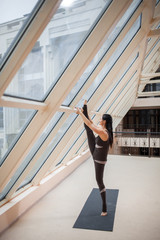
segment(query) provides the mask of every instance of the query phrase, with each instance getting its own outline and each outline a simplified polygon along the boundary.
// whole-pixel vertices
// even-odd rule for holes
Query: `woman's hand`
[[[79,114],[83,113],[83,109],[81,108],[75,107],[76,109],[76,114]]]

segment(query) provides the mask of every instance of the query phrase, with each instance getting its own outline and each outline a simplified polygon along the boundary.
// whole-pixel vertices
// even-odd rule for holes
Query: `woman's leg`
[[[105,186],[103,180],[103,176],[105,164],[96,163],[95,161],[95,166],[96,180],[99,187],[100,192],[102,200],[102,212],[107,212],[106,194],[106,191]]]
[[[89,148],[91,152],[92,156],[95,148],[95,136],[92,130],[84,123],[84,126],[86,130],[87,134]],[[83,113],[86,117],[87,118],[89,119],[87,108],[87,105],[84,105],[83,108]]]

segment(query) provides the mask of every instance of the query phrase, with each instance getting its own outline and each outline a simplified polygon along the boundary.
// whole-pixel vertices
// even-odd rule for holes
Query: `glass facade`
[[[73,0],[71,5],[67,6],[61,5],[54,16],[51,20],[25,61],[20,69],[6,90],[5,95],[20,97],[28,99],[43,101],[57,82],[59,78],[62,74],[71,61],[78,50],[92,30],[98,21],[110,4],[112,0],[102,1],[97,1],[93,0],[89,1],[84,1],[78,4],[77,0]]]
[[[16,191],[32,182],[35,177],[39,178],[41,171],[46,174],[54,170],[56,166],[68,160],[68,155],[72,158],[86,149],[87,141],[84,137],[85,132],[82,125],[79,132],[74,131],[79,118],[73,111],[71,105],[75,99],[77,106],[82,106],[84,99],[87,99],[92,105],[92,99],[94,96],[105,92],[105,95],[101,103],[97,100],[95,111],[103,111],[116,114],[115,109],[121,114],[121,103],[118,103],[120,97],[133,90],[133,95],[136,90],[131,84],[138,70],[136,62],[138,60],[141,49],[137,50],[131,49],[135,56],[127,62],[122,62],[126,67],[123,73],[109,83],[109,87],[105,87],[109,73],[115,70],[119,64],[125,51],[131,47],[131,43],[139,31],[143,32],[142,25],[143,13],[137,12],[134,22],[132,18],[143,1],[139,0],[133,0],[121,19],[117,22],[108,35],[102,46],[94,57],[70,92],[63,102],[59,99],[59,105],[55,107],[53,102],[48,106],[47,98],[57,84],[61,83],[60,79],[74,58],[79,57],[77,53],[86,42],[87,38],[93,34],[98,22],[100,24],[101,18],[108,10],[112,5],[114,1],[108,0],[73,0],[69,6],[69,1],[64,0],[57,10],[38,40],[35,43],[33,48],[3,94],[6,96],[11,96],[20,100],[25,99],[24,109],[15,103],[8,107],[11,100],[4,104],[4,99],[0,108],[0,167],[10,163],[10,155],[23,134],[36,114],[40,116],[38,120],[41,124],[41,115],[46,114],[42,121],[47,126],[44,130],[23,159],[17,165],[12,174],[9,175],[9,180],[5,185],[0,194],[0,200],[4,199],[11,190]],[[159,110],[152,110],[150,116],[144,111],[133,113],[129,113],[125,116],[123,129],[125,129],[127,120],[130,123],[129,130],[133,129],[141,135],[130,136],[130,140],[126,139],[126,135],[116,132],[117,135],[115,149],[123,154],[142,153],[147,153],[159,156],[158,143],[158,136],[160,122],[159,115]],[[39,0],[35,0],[26,2],[15,0],[14,5],[19,6],[19,10],[13,8],[13,13],[19,11],[19,15],[14,15],[11,19],[7,19],[7,11],[8,1],[2,0],[2,4],[0,20],[0,39],[1,43],[0,50],[0,64],[3,65],[5,57],[14,47],[27,23],[36,10],[45,1]],[[105,58],[109,54],[102,69],[90,83],[86,88],[89,79]],[[150,127],[150,135],[148,135],[148,126],[145,132],[136,130],[146,122]],[[120,34],[132,20],[130,29],[126,32],[125,36],[119,40]],[[145,59],[147,59],[159,45],[160,39],[152,47]],[[82,100],[76,99],[81,90],[83,90]],[[29,104],[33,105],[37,106],[37,110],[28,109]],[[137,142],[139,142],[141,150],[137,150],[138,148]],[[97,115],[93,115],[91,119],[96,119]],[[150,142],[146,141],[146,136],[150,138]],[[128,75],[129,70],[134,70]],[[115,41],[120,45],[114,45]],[[155,91],[153,85],[151,91]],[[146,8],[144,4],[142,11]],[[62,97],[61,92],[57,93]],[[136,82],[132,85],[136,87]],[[146,145],[150,143],[150,148]],[[110,48],[113,53],[109,52]],[[138,42],[134,45],[138,46]],[[114,122],[117,120],[115,116]],[[20,9],[22,5],[23,10]],[[108,99],[110,103],[108,106]],[[2,13],[5,12],[6,16]]]

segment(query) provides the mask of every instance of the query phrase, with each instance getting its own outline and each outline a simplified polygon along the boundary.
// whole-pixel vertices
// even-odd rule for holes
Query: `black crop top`
[[[107,161],[107,157],[109,149],[109,137],[107,141],[103,141],[98,135],[95,139],[95,148],[93,154],[93,159],[96,160],[103,161]]]

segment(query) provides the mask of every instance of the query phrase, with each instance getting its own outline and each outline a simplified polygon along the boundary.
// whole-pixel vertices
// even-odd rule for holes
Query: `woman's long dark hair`
[[[113,134],[112,123],[112,119],[111,115],[107,114],[103,114],[102,119],[105,120],[106,120],[106,128],[109,132],[109,143],[110,147],[112,147],[113,141]]]

